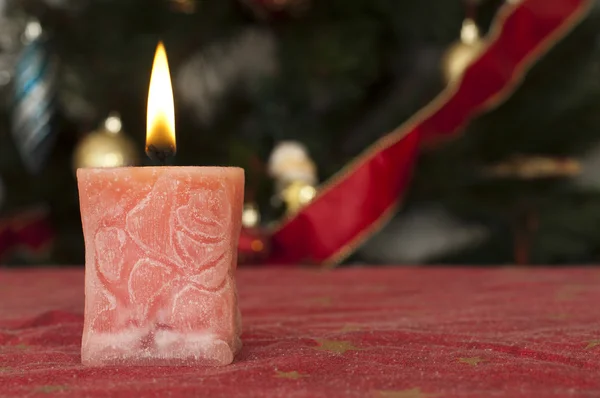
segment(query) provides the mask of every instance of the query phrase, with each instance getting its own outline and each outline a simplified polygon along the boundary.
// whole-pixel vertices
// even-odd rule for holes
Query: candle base
[[[89,349],[86,356],[82,356],[82,363],[87,366],[117,366],[121,365],[138,366],[220,366],[230,364],[233,360],[235,354],[241,347],[241,342],[238,338],[233,347],[213,334],[195,334],[174,332],[166,330],[159,330],[155,332],[137,329],[132,329],[121,333],[99,334],[92,337],[87,342]]]

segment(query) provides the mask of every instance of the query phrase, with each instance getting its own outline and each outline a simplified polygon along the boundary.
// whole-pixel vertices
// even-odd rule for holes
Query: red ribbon
[[[51,227],[47,211],[42,210],[31,210],[5,219],[0,222],[0,260],[16,252],[31,257],[36,257],[45,255],[49,251],[54,239],[54,233]]]
[[[480,57],[465,71],[461,81],[450,87],[408,122],[378,141],[327,183],[313,201],[292,217],[284,221],[272,234],[270,263],[279,264],[311,263],[325,265],[335,264],[342,260],[392,216],[408,187],[421,142],[428,145],[446,138],[454,137],[474,116],[497,105],[511,94],[534,63],[581,21],[593,4],[593,0],[523,0],[519,5],[505,4],[491,31],[487,46]]]

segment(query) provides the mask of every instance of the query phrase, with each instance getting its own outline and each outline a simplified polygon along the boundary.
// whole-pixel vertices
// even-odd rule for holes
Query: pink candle
[[[239,333],[240,329],[234,275],[236,264],[237,242],[241,225],[244,179],[243,170],[235,168],[169,167],[130,168],[110,169],[79,169],[78,174],[81,210],[86,249],[85,316],[81,361],[88,366],[114,363],[131,364],[178,364],[194,363],[224,365],[232,362],[234,353],[240,348]]]
[[[82,361],[84,365],[97,366],[116,364],[125,365],[225,365],[231,363],[241,344],[239,336],[241,328],[234,275],[237,261],[237,244],[240,231],[244,188],[244,171],[238,168],[200,167],[130,167],[106,169],[79,169],[77,173],[86,254],[84,327],[82,345]],[[172,95],[166,99],[164,93],[171,90],[165,48],[159,46],[154,65],[149,98],[149,119],[146,149],[158,158],[174,153],[175,143]],[[164,103],[157,106],[157,97]]]

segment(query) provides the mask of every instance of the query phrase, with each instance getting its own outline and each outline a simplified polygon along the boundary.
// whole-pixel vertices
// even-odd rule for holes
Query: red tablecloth
[[[245,269],[238,272],[241,305],[244,322],[244,348],[233,365],[222,368],[85,368],[80,365],[83,295],[83,272],[79,270],[44,270],[22,271],[0,270],[0,397],[73,396],[98,397],[338,397],[525,397],[600,396],[600,269],[443,269],[389,268],[385,269],[342,269],[326,272],[305,270]]]

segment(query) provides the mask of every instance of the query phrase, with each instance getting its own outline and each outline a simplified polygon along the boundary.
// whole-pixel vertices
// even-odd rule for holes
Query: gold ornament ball
[[[449,48],[444,56],[442,63],[442,70],[445,82],[448,83],[452,83],[457,81],[468,67],[479,55],[483,47],[483,41],[479,38],[471,43],[467,43],[463,41],[458,41]]]
[[[315,186],[299,181],[290,184],[282,191],[281,195],[284,203],[285,203],[288,214],[293,214],[312,201],[317,196],[317,191]]]
[[[136,166],[139,162],[139,155],[136,146],[125,134],[121,129],[120,119],[114,115],[106,119],[103,127],[96,131],[91,132],[79,142],[74,152],[73,163],[74,168],[98,168]]]

